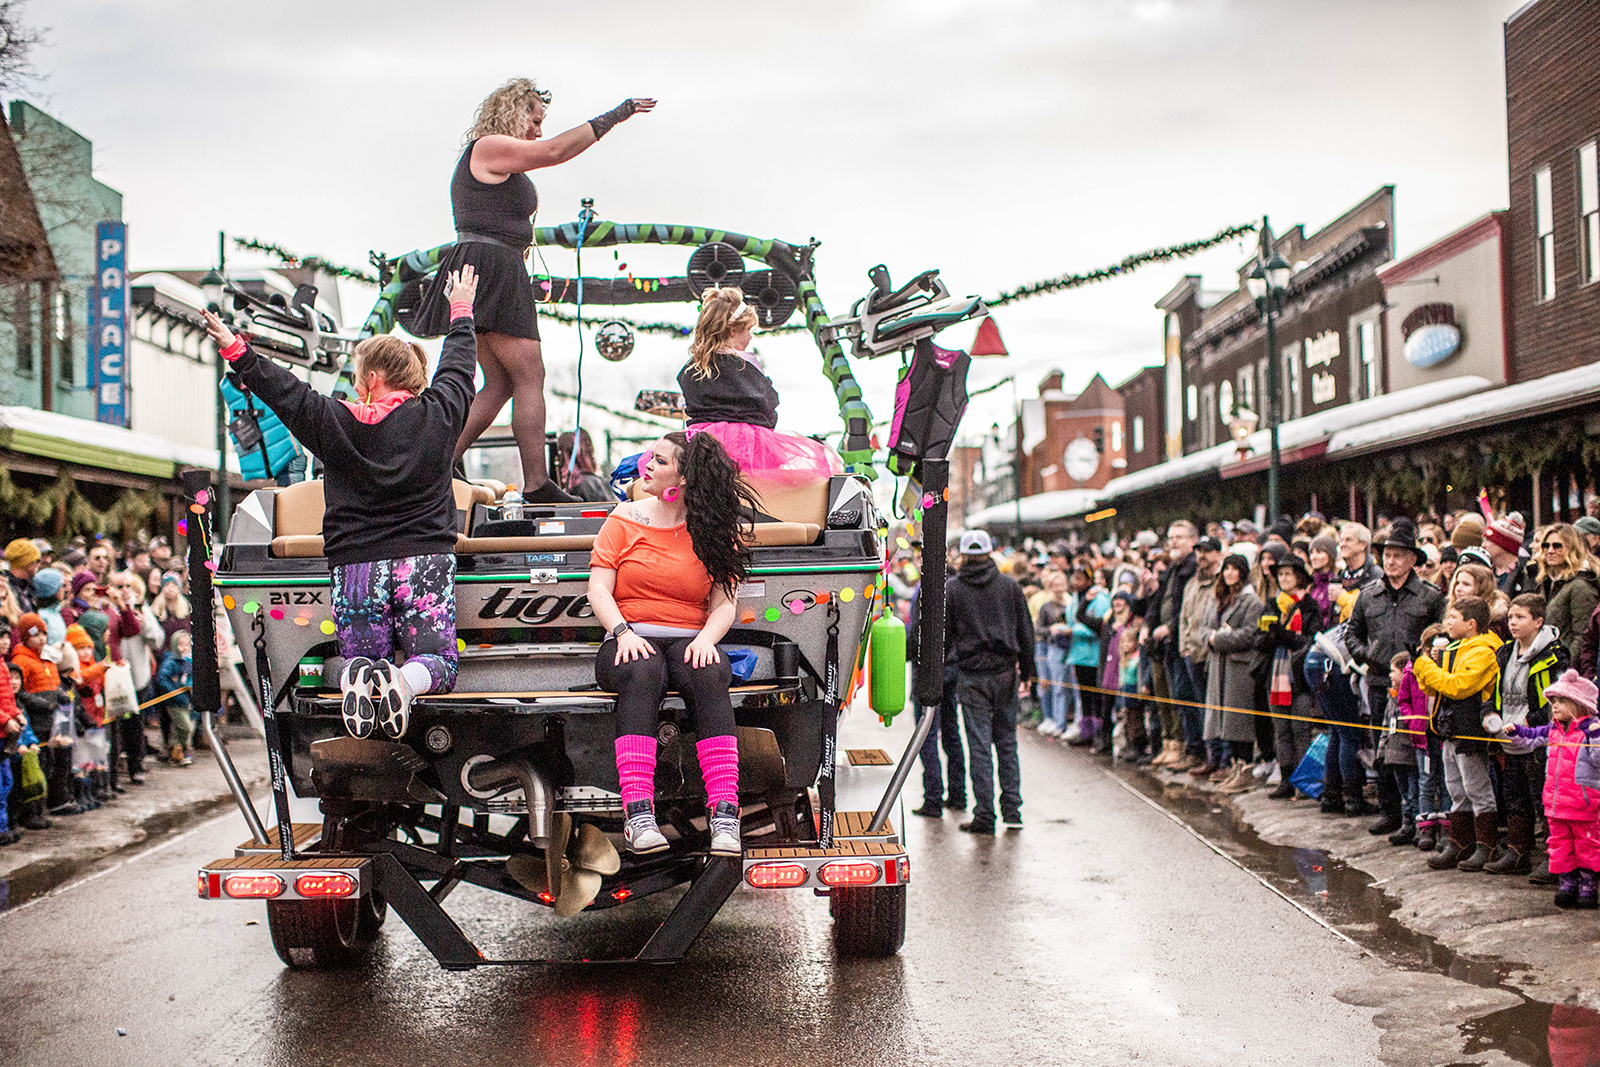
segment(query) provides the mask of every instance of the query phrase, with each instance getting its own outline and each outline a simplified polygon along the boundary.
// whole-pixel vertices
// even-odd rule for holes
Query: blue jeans
[[[1324,717],[1337,723],[1358,723],[1361,717],[1359,699],[1350,687],[1349,679],[1318,648],[1314,647],[1308,652],[1304,666],[1304,673]],[[1360,797],[1365,783],[1365,770],[1359,758],[1362,731],[1354,726],[1335,725],[1330,728],[1324,775],[1325,799],[1342,795],[1355,799]]]
[[[1168,655],[1166,665],[1171,696],[1175,700],[1192,702],[1198,704],[1203,698],[1203,693],[1199,693],[1189,662],[1175,651]],[[1207,755],[1204,737],[1204,709],[1199,707],[1181,703],[1179,709],[1186,750],[1189,754],[1203,757]]]
[[[1417,776],[1418,780],[1416,810],[1421,818],[1440,816],[1450,810],[1451,802],[1445,786],[1442,759],[1442,744],[1438,738],[1429,736],[1427,749],[1416,749]]]
[[[1044,672],[1041,676],[1045,717],[1064,730],[1073,714],[1077,692],[1072,669],[1068,664],[1068,651],[1051,645],[1046,647]]]
[[[920,752],[923,773],[924,801],[939,807],[946,797],[945,780],[939,760],[939,748],[942,743],[948,765],[949,801],[964,808],[966,796],[966,762],[956,698],[957,669],[947,664],[943,674],[943,686],[938,723],[931,727]],[[920,722],[923,715],[922,705],[914,704],[915,721]]]

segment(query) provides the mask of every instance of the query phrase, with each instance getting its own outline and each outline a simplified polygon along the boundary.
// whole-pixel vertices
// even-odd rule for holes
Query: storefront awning
[[[1279,425],[1280,449],[1287,459],[1297,452],[1300,459],[1332,450],[1332,442],[1342,432],[1402,416],[1434,420],[1441,405],[1478,395],[1487,396],[1493,384],[1480,376],[1460,376],[1416,386],[1389,394],[1347,404]],[[1167,485],[1176,481],[1237,464],[1238,446],[1230,441],[1114,479],[1098,494],[1103,503]],[[1250,467],[1270,453],[1270,433],[1262,428],[1246,440],[1251,455],[1241,466]]]
[[[1082,515],[1095,510],[1099,493],[1092,490],[1070,489],[1042,493],[1022,498],[1021,502],[1013,501],[984,508],[967,516],[966,524],[969,528],[991,526],[1000,527],[1020,521],[1023,526],[1057,521]]]
[[[19,406],[0,406],[0,450],[36,456],[59,463],[161,479],[172,479],[181,466],[216,468],[217,452],[174,443],[154,435],[133,431],[117,426]],[[229,456],[231,470],[237,470],[236,458]]]
[[[1600,363],[1593,364],[1478,393],[1434,406],[1354,426],[1332,435],[1326,451],[1330,458],[1348,458],[1401,445],[1440,438],[1593,403],[1600,402]]]

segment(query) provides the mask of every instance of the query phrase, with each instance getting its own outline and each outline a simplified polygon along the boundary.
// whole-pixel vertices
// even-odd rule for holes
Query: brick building
[[[1127,467],[1123,399],[1098,373],[1075,397],[1062,391],[1062,372],[1054,370],[1040,382],[1038,398],[1021,401],[1022,496],[1068,489],[1099,489]]]
[[[1165,416],[1165,367],[1154,366],[1143,368],[1116,389],[1123,401],[1126,433],[1126,450],[1127,470],[1131,472],[1152,466],[1166,459],[1163,427]]]
[[[1600,6],[1592,0],[1539,0],[1520,9],[1504,25],[1509,173],[1509,238],[1513,285],[1511,314],[1515,379],[1523,381],[1594,362],[1600,355],[1600,162],[1597,158],[1597,140],[1600,136]]]

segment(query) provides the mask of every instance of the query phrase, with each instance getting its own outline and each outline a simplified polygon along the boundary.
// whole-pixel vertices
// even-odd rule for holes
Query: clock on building
[[[1070,442],[1064,453],[1064,466],[1069,477],[1078,482],[1086,482],[1094,477],[1100,466],[1100,452],[1092,441],[1084,437],[1079,437]]]

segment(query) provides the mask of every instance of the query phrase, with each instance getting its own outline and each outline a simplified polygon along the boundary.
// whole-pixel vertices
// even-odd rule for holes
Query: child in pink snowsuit
[[[1544,691],[1550,700],[1551,724],[1536,727],[1516,726],[1506,728],[1506,734],[1547,748],[1547,768],[1543,799],[1549,826],[1548,850],[1551,872],[1560,875],[1555,901],[1558,907],[1592,909],[1600,907],[1597,873],[1600,869],[1600,719],[1596,718],[1597,685],[1570,669]]]

